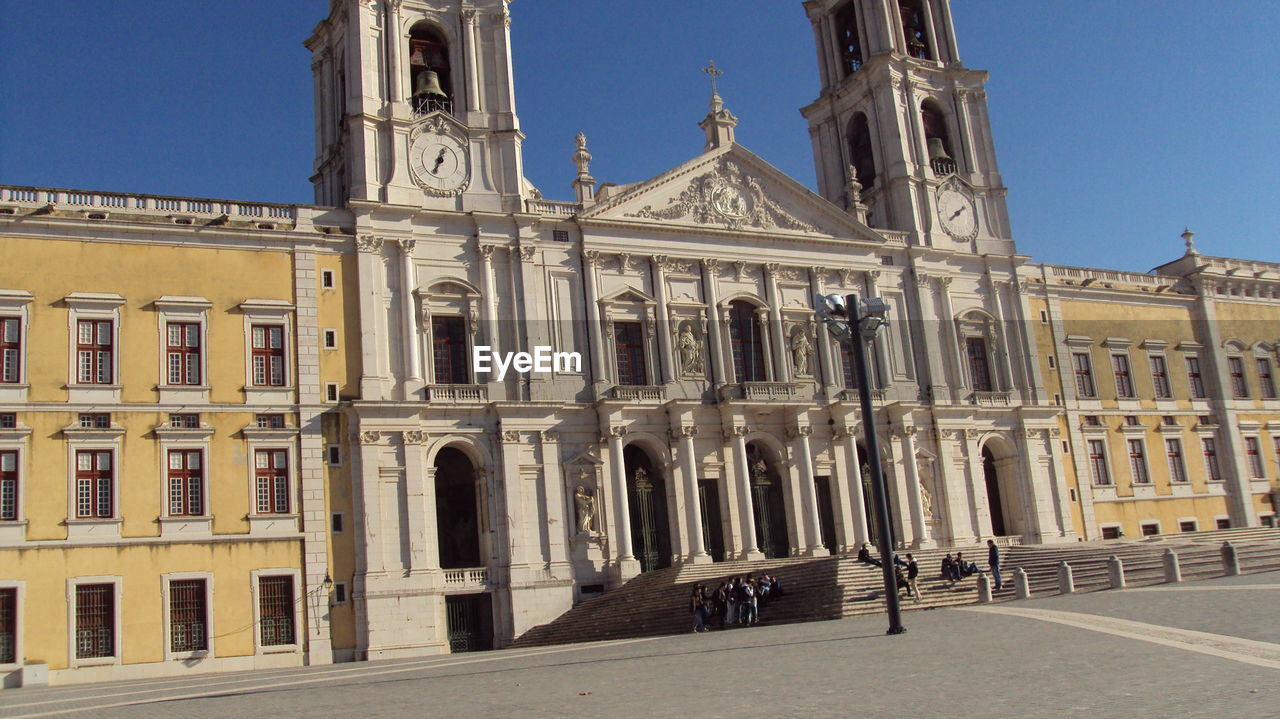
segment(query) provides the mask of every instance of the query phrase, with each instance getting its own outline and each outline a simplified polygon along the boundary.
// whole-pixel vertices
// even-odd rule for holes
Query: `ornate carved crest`
[[[764,229],[778,228],[816,233],[817,228],[792,215],[767,196],[759,180],[747,173],[735,162],[726,159],[713,170],[694,179],[678,197],[670,200],[667,207],[657,209],[647,206],[627,216],[651,219],[691,219],[699,224],[722,225],[730,229],[753,227]]]
[[[363,431],[357,436],[361,445],[370,445],[378,443],[381,438],[381,433],[377,431]]]
[[[380,252],[384,242],[382,238],[375,237],[371,235],[362,235],[356,238],[356,247],[359,252],[367,252],[371,253]]]
[[[403,442],[406,444],[421,444],[425,442],[428,436],[426,432],[413,430],[415,431],[407,431],[402,433]]]

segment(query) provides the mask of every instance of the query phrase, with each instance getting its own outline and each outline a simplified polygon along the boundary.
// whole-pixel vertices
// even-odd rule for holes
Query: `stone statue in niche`
[[[803,327],[797,327],[792,335],[790,346],[793,358],[793,365],[796,376],[811,376],[810,359],[813,347]]]
[[[578,532],[589,534],[595,532],[595,516],[596,512],[595,497],[586,489],[585,484],[579,484],[575,492],[575,501],[578,517]],[[579,475],[579,481],[585,482],[587,477],[586,473],[582,471]]]
[[[691,323],[686,322],[681,328],[677,338],[677,348],[679,353],[682,373],[686,375],[701,375],[704,371],[703,355],[699,340],[694,334]]]
[[[932,465],[928,458],[917,458],[917,469],[920,485],[920,498],[923,516],[927,519],[933,518],[932,501],[932,497],[928,487],[930,483],[929,479],[932,475]]]

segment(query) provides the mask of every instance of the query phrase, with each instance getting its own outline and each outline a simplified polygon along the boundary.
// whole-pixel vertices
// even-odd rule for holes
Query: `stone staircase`
[[[515,640],[511,646],[521,647],[685,633],[691,632],[692,616],[688,608],[691,587],[700,582],[709,589],[734,576],[770,574],[781,579],[784,594],[761,607],[761,623],[774,624],[832,619],[885,612],[881,570],[846,556],[816,559],[797,558],[708,564],[665,569],[643,574],[607,594],[583,602],[550,623],[533,628]],[[1280,569],[1280,529],[1253,528],[1212,531],[1062,545],[1034,545],[1001,548],[1004,589],[993,593],[995,601],[1014,599],[1013,569],[1026,570],[1032,595],[1058,594],[1058,564],[1065,560],[1071,565],[1077,593],[1111,588],[1106,563],[1113,554],[1123,560],[1127,587],[1164,583],[1163,554],[1169,547],[1178,554],[1183,581],[1222,576],[1221,544],[1229,540],[1236,546],[1243,573]],[[918,581],[922,596],[919,602],[900,594],[904,611],[970,604],[978,601],[976,577],[967,578],[953,585],[940,577],[941,559],[955,548],[912,550],[921,570]],[[986,548],[962,547],[966,559],[986,569]]]

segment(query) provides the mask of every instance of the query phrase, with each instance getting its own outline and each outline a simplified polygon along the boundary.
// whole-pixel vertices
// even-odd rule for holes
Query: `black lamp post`
[[[892,635],[904,633],[894,562],[887,492],[881,466],[871,398],[869,373],[866,358],[866,348],[875,338],[880,328],[886,325],[887,304],[877,298],[870,298],[860,303],[857,295],[850,294],[842,298],[836,295],[818,297],[819,314],[837,340],[850,346],[857,377],[866,451],[868,455],[874,507],[877,519],[877,539],[881,552],[881,562],[889,627],[886,633]]]

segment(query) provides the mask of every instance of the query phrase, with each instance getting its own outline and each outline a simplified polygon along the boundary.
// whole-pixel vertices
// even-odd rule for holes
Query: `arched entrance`
[[[457,448],[447,447],[438,453],[435,460],[435,476],[434,481],[438,543],[441,568],[446,569],[481,567],[487,564],[483,557],[476,468],[466,454]]]
[[[626,447],[623,452],[625,465],[633,550],[643,572],[671,566],[671,547],[667,505],[666,480],[655,466],[647,452],[633,444]]]
[[[775,458],[757,442],[748,443],[747,452],[751,486],[751,498],[757,548],[768,558],[779,558],[791,555],[782,479]]]
[[[988,442],[981,451],[982,465],[993,536],[1021,535],[1022,531],[1021,510],[1021,501],[1014,478],[1017,459],[1011,452],[1005,452],[997,445],[993,451],[994,442]]]

